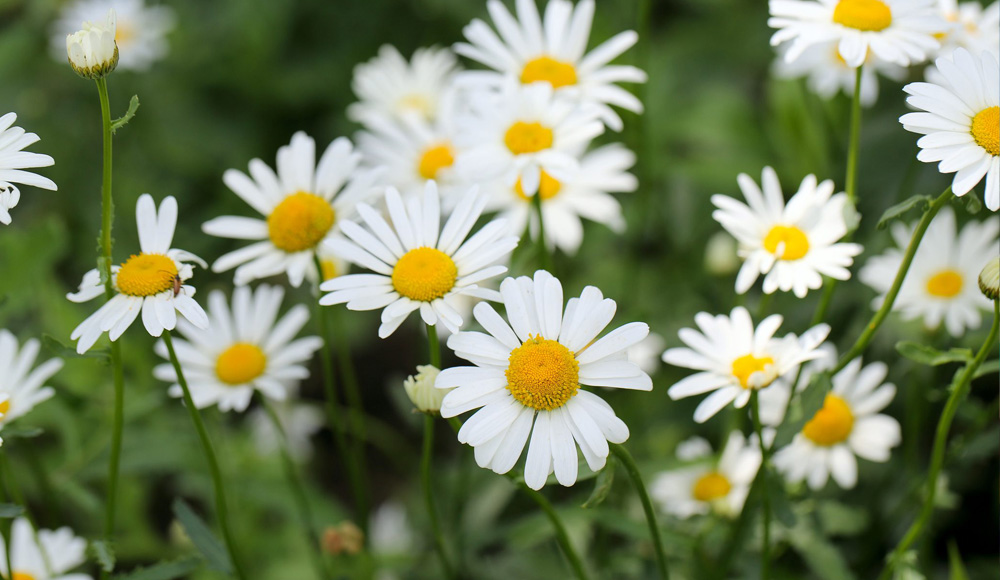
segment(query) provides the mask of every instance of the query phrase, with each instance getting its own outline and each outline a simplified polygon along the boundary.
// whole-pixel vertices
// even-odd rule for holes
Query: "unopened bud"
[[[417,375],[410,375],[404,382],[404,388],[410,400],[420,412],[435,414],[439,412],[443,399],[450,389],[435,389],[435,380],[441,371],[432,365],[417,365]]]
[[[67,36],[66,40],[68,59],[74,71],[82,77],[90,79],[97,79],[105,77],[116,68],[119,58],[119,51],[115,41],[116,29],[116,14],[112,8],[108,13],[106,22],[84,22],[81,30]]]
[[[347,554],[348,555],[356,555],[362,550],[364,542],[364,534],[353,522],[345,521],[336,526],[328,527],[324,531],[322,539],[322,547],[324,551],[333,555]]]
[[[978,280],[980,289],[985,296],[991,300],[997,300],[1000,295],[1000,257],[995,257],[984,267],[979,276]]]

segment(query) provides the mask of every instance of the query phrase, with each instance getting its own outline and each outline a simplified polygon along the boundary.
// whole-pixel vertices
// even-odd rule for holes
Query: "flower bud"
[[[67,36],[66,43],[69,63],[75,72],[82,77],[92,79],[104,78],[116,68],[119,58],[119,51],[115,41],[116,29],[116,14],[112,8],[108,13],[106,23],[92,22],[84,22],[81,30]]]
[[[1000,295],[1000,258],[995,257],[984,267],[979,276],[978,280],[980,289],[985,296],[991,300],[997,300]]]
[[[738,255],[736,242],[727,232],[717,232],[710,237],[705,248],[705,268],[711,275],[722,276],[731,274],[740,268],[740,259]]]
[[[356,555],[362,550],[364,543],[364,533],[353,522],[345,521],[335,526],[327,527],[323,533],[322,542],[322,547],[325,552],[334,555],[346,554],[347,555]]]
[[[449,389],[437,389],[434,385],[440,370],[432,365],[418,365],[416,376],[410,375],[404,382],[404,388],[411,401],[420,412],[435,414],[439,412],[442,401]]]

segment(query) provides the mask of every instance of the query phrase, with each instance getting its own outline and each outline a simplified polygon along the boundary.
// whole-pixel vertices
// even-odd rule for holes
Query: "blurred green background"
[[[721,229],[711,218],[711,193],[737,194],[736,175],[743,171],[758,179],[763,165],[775,166],[789,195],[809,172],[843,185],[848,100],[817,100],[801,82],[772,80],[766,2],[738,0],[599,1],[591,46],[628,27],[640,30],[640,43],[622,58],[648,71],[649,84],[635,88],[648,109],[642,117],[625,114],[626,130],[601,140],[623,140],[639,154],[640,191],[620,196],[630,225],[623,237],[591,223],[577,257],[558,256],[557,269],[570,297],[591,283],[619,302],[616,324],[642,319],[674,346],[678,327],[691,325],[696,311],[726,312],[734,305],[733,275],[710,275],[703,265],[706,238]],[[359,128],[346,119],[352,69],[389,42],[408,56],[417,46],[452,44],[472,17],[486,17],[485,3],[464,0],[344,1],[187,0],[162,2],[177,12],[168,56],[146,73],[115,72],[109,79],[113,118],[123,114],[133,93],[142,101],[137,117],[115,137],[116,262],[137,248],[133,207],[140,193],[177,196],[181,209],[175,244],[210,261],[241,244],[201,234],[200,224],[220,214],[250,215],[250,210],[222,184],[221,173],[258,157],[273,165],[275,152],[297,130],[306,130],[322,146]],[[73,305],[63,297],[94,264],[100,213],[100,117],[96,88],[49,54],[50,28],[62,6],[55,0],[0,0],[0,114],[15,110],[18,125],[42,137],[30,150],[54,156],[56,166],[38,171],[58,183],[58,193],[24,187],[11,225],[0,230],[0,322],[24,340],[48,334],[67,344],[71,331],[97,304]],[[957,345],[950,337],[892,318],[869,350],[869,359],[889,362],[891,380],[901,387],[890,411],[903,424],[904,442],[887,465],[862,461],[858,488],[845,493],[832,485],[818,495],[791,489],[797,523],[790,530],[779,524],[776,578],[869,578],[915,514],[934,430],[953,367],[919,367],[895,354],[893,343],[904,338],[942,346]],[[211,521],[210,480],[186,412],[151,375],[153,340],[136,325],[122,339],[127,365],[127,418],[116,548],[121,570],[192,552],[172,524],[172,498],[184,497]],[[59,394],[20,421],[46,430],[39,438],[9,440],[2,450],[42,527],[68,526],[92,539],[101,533],[112,393],[109,370],[94,359],[71,358],[51,382]],[[413,530],[410,550],[378,557],[379,566],[403,578],[440,578],[419,493],[420,423],[402,392],[401,379],[426,357],[422,332],[414,318],[386,341],[376,339],[377,313],[340,313],[362,382],[365,408],[372,417],[368,461],[373,499],[403,502]],[[479,579],[566,577],[548,522],[507,480],[478,468],[443,423],[438,433],[438,501],[449,537],[461,539],[462,558]],[[957,417],[947,470],[950,505],[938,510],[922,551],[927,565],[946,578],[949,542],[955,542],[973,578],[997,576],[998,441],[996,376],[981,378]],[[255,578],[313,577],[277,456],[258,455],[241,415],[204,412],[228,479],[236,538]],[[863,221],[856,238],[867,246],[858,264],[888,246],[888,235],[873,228],[882,210],[913,193],[937,194],[950,180],[914,160],[916,139],[895,120],[906,110],[900,85],[883,81],[881,101],[864,115],[859,188]],[[608,500],[596,509],[579,508],[592,490],[591,480],[569,489],[546,487],[599,578],[653,577],[651,549],[634,493],[621,473]],[[719,444],[732,427],[749,428],[741,413],[729,410],[701,427],[690,420],[697,400],[670,401],[665,390],[687,372],[661,368],[652,393],[602,392],[632,430],[629,446],[648,477],[673,465],[676,443],[697,433]],[[662,515],[661,524],[679,577],[697,575],[718,552],[729,528],[724,520],[677,521]],[[316,455],[305,467],[317,519],[330,526],[348,517],[348,488],[327,431],[315,437]],[[854,279],[838,288],[831,313],[833,339],[843,350],[870,316],[871,291]],[[819,297],[814,291],[805,301],[778,295],[769,307],[786,315],[785,331],[803,332]],[[231,289],[231,275],[199,271],[193,281],[203,298],[212,288]],[[755,579],[757,554],[749,548],[733,568],[734,577]],[[303,399],[321,401],[318,364],[303,387]],[[530,251],[516,255],[512,272],[525,275],[535,268]],[[986,335],[982,328],[958,342],[978,346]],[[314,299],[303,289],[289,292],[285,301]],[[758,301],[759,284],[745,300],[752,311]],[[349,571],[359,562],[342,556],[336,563]]]

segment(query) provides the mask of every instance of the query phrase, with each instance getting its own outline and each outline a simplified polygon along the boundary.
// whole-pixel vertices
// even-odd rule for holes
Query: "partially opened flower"
[[[877,361],[862,368],[861,358],[856,358],[832,378],[833,390],[826,396],[823,407],[809,420],[789,445],[778,451],[774,458],[774,464],[792,482],[806,480],[811,489],[821,489],[831,475],[841,488],[853,488],[857,481],[857,456],[875,462],[888,462],[891,448],[901,443],[901,432],[899,422],[890,416],[879,414],[893,399],[896,389],[894,385],[884,382],[889,368],[883,363]]]
[[[359,101],[350,105],[347,110],[348,117],[367,126],[375,120],[407,118],[433,122],[442,109],[441,104],[442,96],[451,84],[455,74],[459,68],[454,54],[449,49],[434,47],[417,49],[409,62],[392,45],[383,45],[379,50],[377,57],[355,67],[352,82],[352,88]]]
[[[173,9],[166,5],[147,5],[145,0],[76,0],[65,5],[58,19],[53,26],[51,41],[53,55],[60,59],[66,59],[66,37],[80,29],[81,22],[104,20],[109,10],[115,10],[116,20],[110,39],[117,48],[116,63],[123,69],[142,71],[149,69],[153,63],[164,58],[168,51],[167,35],[174,27],[176,19]]]
[[[0,329],[0,416],[0,426],[4,426],[11,421],[28,413],[38,404],[52,397],[55,393],[52,387],[43,384],[63,367],[63,361],[58,358],[49,359],[32,370],[41,345],[37,339],[28,339],[20,349],[16,337],[6,329]]]
[[[207,328],[200,328],[182,321],[177,328],[187,340],[175,340],[175,349],[196,406],[201,409],[215,404],[223,411],[245,411],[255,391],[273,400],[284,401],[301,380],[309,377],[308,362],[323,343],[319,337],[311,336],[295,339],[296,335],[309,320],[308,308],[301,304],[294,306],[278,320],[278,315],[284,294],[283,288],[260,285],[253,293],[247,286],[234,289],[231,309],[222,291],[210,292],[208,313],[211,323]],[[154,368],[154,377],[172,383],[169,392],[172,397],[181,398],[183,393],[172,365],[167,362]],[[155,351],[163,358],[170,359],[164,343],[158,342]]]
[[[480,288],[479,283],[501,275],[508,269],[500,263],[516,247],[518,239],[509,235],[504,220],[493,220],[468,237],[484,206],[485,199],[474,192],[466,194],[441,228],[440,202],[435,184],[431,180],[420,198],[411,198],[406,205],[396,189],[388,188],[385,199],[392,225],[370,206],[359,203],[357,209],[368,228],[349,222],[342,225],[345,238],[337,237],[328,242],[328,247],[343,258],[372,271],[366,274],[349,274],[323,282],[321,290],[329,293],[319,299],[322,305],[345,304],[351,310],[383,309],[378,333],[381,339],[391,335],[412,312],[418,310],[424,322],[432,326],[440,322],[453,333],[465,323],[454,300],[462,294],[495,300],[500,297],[495,290]]]
[[[633,66],[608,64],[637,42],[639,36],[633,31],[623,31],[586,53],[595,9],[594,0],[583,0],[575,6],[569,0],[549,0],[542,20],[534,0],[516,0],[516,19],[499,0],[489,0],[487,8],[500,36],[481,20],[475,19],[462,31],[469,42],[455,44],[455,51],[494,70],[469,72],[459,74],[461,81],[498,86],[508,77],[516,78],[523,84],[542,82],[572,99],[598,105],[603,122],[617,132],[623,128],[622,120],[610,107],[615,106],[637,113],[643,110],[641,102],[632,94],[615,83],[639,83],[647,81],[646,73]]]
[[[89,350],[104,332],[108,332],[110,340],[116,341],[141,313],[144,326],[151,336],[158,337],[165,330],[173,330],[177,325],[177,312],[194,325],[202,328],[207,327],[209,320],[201,306],[193,299],[195,288],[185,283],[193,276],[193,268],[188,261],[204,264],[197,256],[183,250],[171,248],[177,217],[177,201],[171,196],[166,197],[161,204],[158,213],[151,194],[142,194],[137,201],[136,216],[141,252],[133,255],[123,264],[111,267],[114,296],[75,328],[71,335],[71,340],[78,340],[77,351],[81,354]],[[66,295],[73,302],[85,302],[105,294],[105,286],[97,269],[92,269],[85,274],[77,292]]]
[[[827,43],[813,45],[808,48],[796,59],[790,62],[784,58],[787,44],[779,48],[779,55],[774,63],[773,70],[778,78],[806,78],[806,84],[810,90],[824,99],[829,100],[841,92],[849,96],[853,96],[856,79],[856,69],[848,65],[840,55],[837,43],[833,41]],[[901,81],[906,78],[907,69],[897,64],[868,56],[862,71],[860,94],[860,103],[866,107],[872,106],[877,100],[879,92],[879,75],[897,81]]]
[[[771,37],[771,46],[777,46],[786,42],[791,43],[784,57],[789,61],[797,60],[808,47],[837,41],[839,54],[850,67],[860,67],[871,52],[871,57],[902,66],[908,66],[925,60],[940,46],[934,35],[944,30],[945,24],[938,13],[933,0],[770,0],[768,26],[778,29]]]
[[[99,79],[108,75],[117,67],[119,60],[119,50],[115,42],[116,32],[116,15],[114,9],[109,9],[103,21],[86,21],[82,23],[82,29],[66,36],[65,43],[68,60],[74,71],[82,77],[90,79]]]
[[[221,272],[236,268],[234,279],[237,285],[244,285],[253,280],[286,273],[292,286],[299,286],[307,276],[317,276],[314,260],[318,246],[338,231],[341,223],[354,217],[356,204],[369,198],[376,193],[375,186],[378,175],[376,171],[359,170],[360,154],[354,151],[351,142],[345,138],[339,138],[332,142],[317,163],[315,141],[303,132],[296,132],[289,145],[280,147],[277,154],[277,174],[259,158],[249,162],[250,176],[231,168],[224,173],[223,181],[233,192],[265,218],[261,219],[236,216],[223,216],[210,220],[203,225],[203,231],[211,235],[242,240],[257,240],[250,245],[221,256],[212,265],[213,272]]]
[[[700,424],[734,401],[736,408],[743,408],[749,402],[752,391],[767,388],[778,378],[793,372],[804,362],[820,357],[822,352],[819,348],[831,329],[827,324],[820,324],[808,330],[800,337],[790,333],[781,338],[774,337],[783,320],[782,316],[777,314],[767,317],[755,328],[747,310],[741,306],[732,310],[730,316],[699,313],[694,317],[699,329],[683,328],[677,333],[688,348],[672,348],[663,353],[663,361],[669,364],[701,371],[682,380],[670,387],[668,394],[673,400],[711,392],[697,407],[693,419]]]
[[[87,543],[83,538],[75,536],[70,528],[64,527],[54,530],[35,530],[26,518],[20,517],[13,521],[9,545],[10,549],[9,560],[6,550],[7,542],[0,542],[0,570],[4,578],[15,580],[91,580],[91,575],[70,572],[85,563]],[[8,560],[14,571],[8,570]]]
[[[959,47],[948,57],[937,58],[936,65],[941,77],[940,83],[910,83],[903,88],[909,95],[907,103],[920,111],[903,115],[900,120],[906,130],[925,135],[916,142],[920,150],[916,158],[926,163],[938,162],[938,170],[942,173],[955,173],[951,188],[956,195],[964,196],[986,178],[984,197],[986,206],[993,211],[1000,209],[1000,66],[995,55],[985,52],[975,55]]]
[[[962,336],[966,328],[975,329],[981,325],[983,313],[991,311],[993,305],[978,289],[977,278],[990,256],[996,256],[1000,226],[995,218],[980,222],[969,222],[958,232],[954,213],[950,207],[944,207],[930,224],[916,253],[893,305],[893,310],[899,311],[906,320],[921,318],[928,329],[937,329],[943,322],[950,335],[957,337]],[[859,273],[860,280],[877,291],[880,295],[872,301],[873,310],[880,308],[901,264],[914,228],[896,222],[890,231],[897,246],[878,256],[871,257]]]
[[[648,325],[636,321],[597,338],[614,316],[616,304],[591,285],[586,287],[579,298],[571,298],[564,306],[562,284],[548,272],[539,270],[532,277],[506,278],[500,288],[508,319],[504,320],[489,303],[481,302],[474,309],[474,317],[487,332],[461,332],[449,338],[447,346],[473,365],[443,369],[435,382],[438,389],[455,388],[445,396],[441,409],[442,417],[452,417],[477,409],[458,432],[458,441],[474,447],[477,464],[502,475],[514,467],[527,444],[524,480],[531,489],[540,489],[552,472],[561,485],[572,486],[578,477],[578,447],[593,472],[602,468],[610,451],[608,442],[623,443],[630,432],[607,402],[582,386],[652,390],[652,379],[627,357],[627,350],[648,336]]]
[[[780,184],[773,169],[765,167],[762,174],[763,191],[747,174],[739,174],[738,182],[747,203],[722,195],[713,195],[711,201],[718,208],[712,216],[739,241],[739,253],[745,260],[736,279],[736,292],[746,293],[760,275],[764,273],[763,292],[770,294],[777,290],[792,291],[800,298],[805,297],[808,290],[822,287],[822,275],[843,281],[850,278],[849,268],[863,248],[858,244],[838,242],[848,231],[844,215],[847,196],[843,193],[834,194],[834,185],[831,179],[818,184],[815,176],[809,175],[802,182],[797,193],[785,204]]]
[[[11,112],[0,117],[0,223],[7,225],[11,223],[10,209],[19,204],[20,192],[14,184],[18,183],[50,190],[57,190],[56,184],[51,180],[24,169],[52,166],[54,162],[51,156],[23,151],[23,149],[38,141],[39,137],[33,133],[26,133],[21,127],[13,126],[17,117],[15,113]]]
[[[678,445],[678,459],[695,464],[659,473],[651,483],[650,494],[663,511],[683,519],[696,515],[714,513],[728,517],[739,515],[760,465],[762,454],[755,435],[748,440],[738,431],[733,431],[728,438],[722,452],[718,457],[714,456],[707,441],[701,440],[695,453],[682,454],[682,446]],[[686,447],[693,448],[688,440]]]

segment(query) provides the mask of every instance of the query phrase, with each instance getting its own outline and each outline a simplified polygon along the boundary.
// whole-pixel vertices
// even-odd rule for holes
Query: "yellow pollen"
[[[727,496],[731,489],[731,485],[728,479],[723,475],[717,472],[710,472],[698,479],[693,487],[692,494],[697,501],[708,502]]]
[[[398,260],[391,276],[393,286],[399,294],[413,300],[429,302],[443,297],[453,288],[458,275],[457,266],[449,256],[438,249],[427,247],[421,247],[409,251]]]
[[[326,259],[320,261],[321,269],[322,270],[321,274],[324,281],[332,279],[339,275],[337,271],[337,267],[333,260],[324,260]]]
[[[852,431],[854,422],[854,416],[848,404],[842,398],[829,393],[825,398],[824,405],[803,428],[802,433],[809,439],[818,445],[825,446],[831,446],[846,440]]]
[[[543,170],[541,170],[538,193],[543,201],[548,200],[556,196],[560,191],[562,186],[560,182]],[[527,196],[523,189],[520,177],[514,187],[514,191],[519,198],[525,201],[530,201],[531,197]]]
[[[777,225],[771,228],[765,237],[764,242],[765,249],[780,259],[788,261],[799,260],[809,252],[809,240],[802,230],[794,226]]]
[[[961,292],[964,284],[962,275],[958,272],[954,270],[947,269],[939,272],[930,277],[926,284],[927,292],[933,296],[944,298],[952,298]]]
[[[451,166],[454,162],[454,158],[452,150],[448,144],[439,144],[425,150],[421,156],[418,165],[418,173],[426,180],[435,179],[440,170]]]
[[[557,341],[536,336],[530,338],[512,351],[509,357],[509,365],[506,371],[507,387],[513,397],[523,405],[539,410],[552,410],[563,406],[579,390],[579,364],[571,351]]]
[[[314,194],[299,191],[287,197],[273,209],[267,220],[269,236],[274,246],[286,252],[293,253],[313,248],[322,240],[333,226],[335,219],[335,212],[328,202]]]
[[[549,82],[554,89],[577,84],[577,75],[574,67],[569,63],[557,60],[547,56],[543,56],[530,61],[524,66],[521,76],[521,82],[527,84],[540,81]]]
[[[553,143],[553,131],[538,122],[527,123],[522,121],[517,121],[506,132],[504,141],[509,150],[516,155],[538,152],[551,147]]]
[[[732,363],[732,373],[739,381],[742,388],[747,389],[754,388],[749,383],[750,378],[754,373],[766,371],[767,367],[775,362],[771,356],[756,357],[751,354],[747,354],[735,359]],[[761,385],[757,388],[762,388],[768,385]]]
[[[172,288],[178,271],[173,260],[165,255],[140,253],[139,255],[132,255],[120,268],[117,275],[117,288],[123,294],[134,296],[150,296],[158,294]]]
[[[240,385],[245,384],[260,376],[265,371],[267,363],[267,357],[259,347],[250,343],[238,342],[229,347],[218,356],[216,363],[216,374],[220,381],[229,385]]]
[[[879,0],[841,0],[834,9],[833,21],[846,27],[852,28],[863,31],[880,31],[889,27],[892,22],[892,12],[888,5]]]
[[[35,580],[35,576],[26,572],[14,571],[12,580]]]
[[[0,415],[7,415],[10,410],[10,400],[9,398],[0,403]]]
[[[994,106],[982,110],[976,114],[972,121],[971,129],[971,133],[976,143],[984,149],[991,155],[995,157],[1000,155],[1000,106]]]

